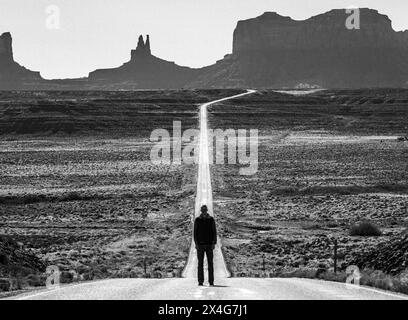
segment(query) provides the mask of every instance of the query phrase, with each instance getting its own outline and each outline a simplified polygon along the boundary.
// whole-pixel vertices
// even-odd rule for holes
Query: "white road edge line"
[[[308,282],[317,282],[322,284],[326,284],[331,283],[335,286],[344,286],[344,289],[349,290],[351,295],[353,291],[356,292],[359,290],[364,290],[374,292],[380,294],[389,296],[401,299],[408,300],[408,296],[403,294],[398,293],[390,292],[372,287],[365,286],[361,285],[345,284],[347,283],[329,281],[316,279],[300,278],[277,278],[279,279],[283,279],[291,281],[303,281],[312,280]],[[330,291],[333,289],[329,289],[325,288],[323,289],[319,289],[319,291]],[[345,286],[350,286],[348,287]]]
[[[17,300],[23,300],[30,299],[36,297],[54,293],[70,287],[80,287],[84,286],[91,285],[95,284],[96,282],[100,283],[103,282],[107,282],[115,279],[108,279],[104,280],[101,280],[94,282],[79,283],[62,286],[59,287],[54,289],[45,289],[40,292],[34,294],[28,295],[24,295],[16,299]]]
[[[377,289],[373,287],[361,286],[355,290],[359,290],[363,289],[364,290],[373,292],[389,296],[405,300],[408,300],[408,296],[406,296],[402,294],[394,293],[383,290]]]
[[[43,289],[39,292],[29,295],[21,294],[20,297],[18,296],[15,297],[15,300],[25,300],[49,294],[52,294],[63,290],[69,288],[76,287],[81,287],[109,282],[113,281],[122,280],[126,280],[126,278],[118,278],[120,279],[113,278],[109,278],[111,279],[106,279],[94,281],[90,281],[79,283],[69,284],[65,285],[61,285],[60,287],[53,289]],[[131,280],[135,280],[156,281],[160,279],[146,279],[134,278]],[[167,278],[169,279],[164,279],[167,280],[176,279],[178,278]],[[11,299],[14,297],[10,297]]]
[[[209,214],[214,216],[213,207],[210,165],[209,154],[207,108],[212,105],[225,101],[230,100],[252,94],[258,91],[248,89],[246,92],[236,95],[201,104],[199,110],[200,135],[198,148],[199,154],[196,194],[194,213],[194,218],[200,214],[200,209],[203,204],[207,205]],[[214,272],[218,278],[226,278],[230,276],[230,274],[227,268],[222,254],[220,241],[216,241],[218,242],[214,251]],[[197,264],[196,252],[192,234],[192,238],[189,256],[186,264],[182,273],[182,278],[194,278],[195,276]]]

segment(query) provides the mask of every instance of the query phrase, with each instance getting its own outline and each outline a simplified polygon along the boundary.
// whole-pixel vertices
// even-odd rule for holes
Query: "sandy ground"
[[[190,236],[189,217],[191,213],[191,204],[194,199],[194,167],[154,165],[145,158],[152,145],[135,140],[104,141],[104,148],[97,148],[88,141],[77,142],[77,148],[49,150],[40,147],[35,151],[4,151],[1,165],[2,185],[0,214],[2,218],[1,233],[21,242],[50,264],[59,266],[65,270],[75,270],[85,279],[112,276],[144,276],[146,270],[150,277],[154,272],[179,274],[187,258]],[[48,139],[44,144],[52,144]]]
[[[75,270],[77,280],[90,280],[115,277],[171,277],[180,276],[186,262],[191,242],[191,217],[194,213],[196,174],[196,165],[156,165],[151,162],[149,154],[154,144],[148,140],[153,129],[166,129],[172,132],[173,121],[181,121],[183,130],[198,127],[198,105],[243,91],[214,90],[204,91],[191,91],[87,92],[74,92],[0,93],[0,235],[14,239],[41,258],[49,265],[55,265],[64,271]],[[15,277],[25,277],[27,274],[16,274]],[[65,274],[66,281],[71,281],[70,276]]]
[[[64,270],[75,270],[84,281],[111,277],[178,276],[185,265],[191,242],[191,217],[194,206],[197,167],[193,166],[154,166],[149,162],[149,135],[154,128],[172,128],[172,120],[181,120],[185,129],[197,127],[198,104],[234,94],[218,90],[211,92],[56,93],[51,98],[48,93],[0,93],[0,235],[15,239],[49,263],[57,265]],[[407,216],[408,144],[395,139],[408,133],[407,91],[320,91],[303,97],[264,91],[252,96],[213,106],[209,110],[209,128],[258,128],[260,133],[259,170],[255,176],[240,177],[237,164],[211,167],[215,211],[228,267],[235,274],[270,272],[303,268],[332,267],[332,247],[334,237],[339,241],[340,267],[344,269],[353,253],[387,239],[405,229],[408,223]],[[363,218],[372,220],[382,228],[383,236],[376,238],[349,237],[348,232],[350,224]]]
[[[212,107],[209,118],[211,128],[259,129],[259,171],[254,175],[246,177],[238,174],[239,165],[212,165],[215,209],[221,227],[225,256],[230,269],[236,275],[242,275],[292,271],[299,269],[333,269],[333,246],[335,238],[339,244],[339,268],[344,270],[355,253],[386,240],[406,229],[408,225],[408,144],[397,139],[408,131],[406,124],[408,117],[405,101],[407,93],[388,93],[388,98],[374,97],[383,101],[401,99],[401,103],[384,103],[380,105],[369,102],[374,98],[364,92],[360,95],[337,94],[335,98],[332,92],[317,92],[304,97],[283,95],[264,91],[254,97]],[[377,224],[383,232],[382,237],[349,237],[349,229],[352,224],[366,218]]]

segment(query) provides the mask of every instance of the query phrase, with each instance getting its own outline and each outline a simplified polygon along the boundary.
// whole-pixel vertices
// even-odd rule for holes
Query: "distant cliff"
[[[3,33],[0,37],[0,89],[19,89],[30,88],[33,83],[40,82],[42,81],[42,79],[39,72],[34,72],[27,69],[15,62],[13,57],[12,40],[11,34],[7,32],[8,33]]]
[[[290,18],[281,16],[276,13],[268,12],[259,17],[239,22],[234,32],[233,53],[213,66],[207,67],[205,72],[190,86],[195,87],[224,87],[233,86],[256,87],[285,87],[308,86],[333,87],[383,87],[394,86],[399,87],[408,84],[408,32],[395,32],[392,28],[390,19],[374,10],[368,9],[360,9],[360,29],[347,30],[345,23],[348,16],[345,10],[334,10],[303,21],[297,21]]]
[[[145,89],[210,88],[292,88],[298,87],[349,88],[376,87],[408,87],[408,31],[400,32],[394,31],[389,18],[375,10],[367,9],[360,9],[360,29],[349,30],[345,25],[348,15],[344,9],[338,9],[300,21],[271,12],[267,12],[256,18],[238,22],[233,37],[233,51],[213,65],[199,69],[194,69],[180,66],[152,55],[150,39],[148,35],[145,42],[141,35],[136,48],[130,52],[130,60],[117,68],[101,69],[91,72],[87,78],[46,81],[41,79],[39,73],[30,71],[17,64],[13,59],[11,35],[7,33],[0,37],[0,89],[15,88],[77,90],[122,90]]]

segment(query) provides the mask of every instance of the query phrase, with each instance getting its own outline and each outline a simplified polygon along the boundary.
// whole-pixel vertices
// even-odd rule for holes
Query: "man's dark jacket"
[[[195,219],[194,228],[194,241],[196,245],[215,245],[217,242],[217,237],[215,221],[213,217],[210,216],[206,217],[200,216]]]

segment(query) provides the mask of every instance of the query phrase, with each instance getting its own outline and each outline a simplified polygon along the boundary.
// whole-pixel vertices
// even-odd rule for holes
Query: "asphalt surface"
[[[46,289],[20,295],[9,299],[24,300],[171,300],[408,300],[408,296],[400,295],[371,288],[317,280],[292,278],[288,279],[276,278],[228,278],[229,274],[222,255],[220,240],[213,254],[216,286],[198,286],[196,279],[197,262],[195,249],[192,244],[189,258],[182,279],[177,278],[167,279],[113,279],[62,286],[54,289]],[[250,90],[247,93],[207,103],[200,107],[200,132],[199,161],[195,215],[198,216],[201,205],[206,204],[209,209],[209,213],[213,215],[211,178],[209,164],[207,116],[207,106],[255,92]]]
[[[273,278],[269,279],[259,278],[225,278],[216,280],[216,286],[212,287],[206,286],[201,287],[197,286],[195,279],[173,278],[175,279],[112,279],[65,286],[57,289],[34,292],[12,298],[19,300],[138,300],[142,299],[147,300],[408,300],[408,297],[365,287],[360,287],[338,283],[306,279],[289,279]]]

